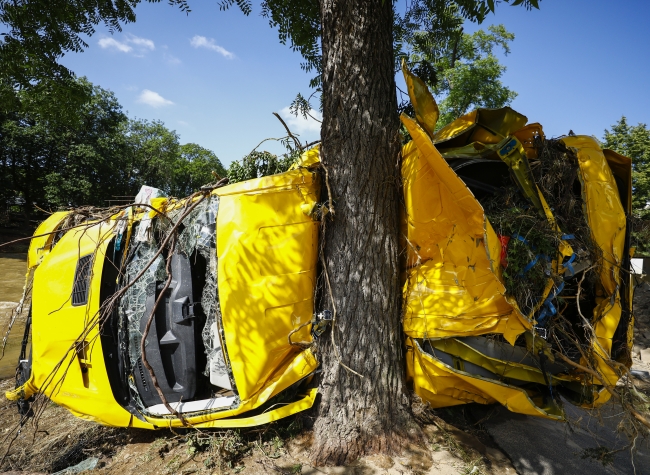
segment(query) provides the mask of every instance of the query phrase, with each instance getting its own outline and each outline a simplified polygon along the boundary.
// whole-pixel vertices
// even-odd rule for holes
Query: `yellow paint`
[[[525,390],[499,381],[482,378],[451,367],[422,351],[418,343],[407,337],[407,371],[412,379],[415,391],[420,397],[434,408],[475,402],[482,404],[500,403],[513,412],[557,420],[562,418],[562,414],[557,408],[543,407],[541,400],[537,400],[530,396]]]
[[[30,379],[23,388],[25,398],[39,391],[56,403],[97,422],[113,426],[127,426],[131,415],[115,402],[105,368],[103,352],[99,338],[97,325],[99,304],[100,280],[106,249],[111,238],[114,221],[72,230],[66,233],[45,257],[35,271],[32,305],[32,373]],[[92,276],[87,305],[73,306],[71,300],[73,282],[78,258],[93,254]],[[87,345],[84,353],[80,345],[85,341]]]
[[[320,164],[320,156],[319,151],[320,145],[318,144],[312,148],[302,153],[299,158],[289,169],[289,171],[294,170],[301,168],[305,168],[309,169],[314,167]]]
[[[621,275],[619,269],[623,259],[626,225],[625,213],[626,209],[621,201],[618,188],[608,158],[617,169],[628,177],[627,184],[631,185],[631,163],[628,158],[610,151],[604,152],[593,137],[585,136],[572,136],[563,138],[564,144],[577,150],[587,216],[593,238],[603,252],[599,284],[601,296],[597,300],[597,305],[592,316],[585,315],[585,318],[591,318],[597,337],[592,343],[593,351],[597,358],[599,372],[613,385],[618,379],[618,374],[603,360],[611,356],[612,340],[620,319],[622,310],[620,296]],[[628,186],[627,200],[628,210],[631,202],[630,187]],[[603,394],[603,399],[610,399]]]
[[[426,84],[418,77],[411,73],[407,67],[404,58],[402,61],[402,69],[407,88],[415,113],[417,122],[421,125],[430,137],[434,137],[435,129],[439,116],[439,109],[435,101]]]
[[[53,213],[44,221],[38,226],[34,233],[34,237],[31,239],[28,252],[27,267],[31,269],[39,264],[41,259],[49,253],[54,237],[54,233],[69,213],[65,211]]]
[[[187,415],[186,422],[197,427],[243,427],[266,423],[312,407],[317,391],[312,389],[299,401],[280,405],[255,416],[229,419],[257,408],[282,391],[313,373],[319,365],[311,350],[291,345],[287,338],[290,332],[312,319],[319,225],[303,212],[305,205],[314,206],[320,191],[320,182],[315,173],[303,167],[285,173],[231,185],[212,191],[221,198],[217,226],[218,284],[226,346],[241,403],[235,409],[209,412],[198,416]],[[40,392],[81,418],[112,426],[151,428],[183,425],[175,416],[136,418],[114,400],[106,371],[102,346],[98,334],[99,293],[105,253],[113,234],[116,218],[106,222],[66,232],[49,254],[33,249],[31,263],[38,264],[34,277],[32,337],[33,364],[31,377],[23,386],[6,394],[9,399],[27,398]],[[87,305],[73,306],[70,300],[78,258],[93,254],[91,285]],[[171,209],[184,205],[183,201],[160,199],[151,204],[158,210]],[[50,232],[57,227],[64,215],[52,216],[40,226],[38,233]],[[310,327],[306,326],[292,336],[295,341],[311,341]],[[156,211],[145,209],[128,217],[133,223]],[[319,156],[312,151],[306,154],[306,163]],[[48,242],[34,239],[32,248]]]
[[[303,350],[289,344],[287,337],[290,332],[313,318],[313,291],[315,283],[319,224],[303,213],[300,206],[306,203],[315,204],[320,192],[319,182],[314,172],[301,168],[282,174],[239,183],[214,191],[221,197],[217,223],[218,282],[221,309],[227,348],[240,398],[244,401],[263,391],[268,382],[286,370]],[[311,341],[308,326],[293,335],[294,341]],[[317,363],[312,357],[301,371],[298,380],[316,369]]]
[[[481,367],[498,375],[503,379],[508,378],[524,381],[534,382],[540,384],[545,384],[544,376],[540,369],[510,361],[502,361],[498,359],[484,355],[461,340],[454,338],[448,338],[440,340],[430,340],[430,344],[435,349],[445,352]],[[570,381],[571,379],[567,376],[560,376],[558,377],[550,375],[551,381],[554,385],[561,381]]]
[[[507,384],[500,380],[507,377],[546,386],[544,376],[539,369],[486,356],[466,345],[458,338],[491,334],[504,337],[511,345],[524,331],[532,337],[533,317],[555,284],[549,278],[542,298],[530,315],[522,315],[514,299],[505,295],[500,262],[501,245],[480,204],[446,161],[458,158],[476,158],[503,159],[516,177],[520,188],[552,226],[560,232],[552,212],[532,177],[528,160],[538,158],[533,142],[544,135],[540,124],[526,125],[526,117],[508,108],[496,110],[479,109],[460,118],[438,131],[431,139],[424,124],[403,114],[401,119],[412,139],[402,150],[402,180],[404,193],[403,232],[407,251],[404,292],[404,329],[407,340],[407,375],[417,394],[433,407],[438,407],[475,402],[486,404],[498,402],[515,412],[555,419],[564,417],[559,407],[544,407],[541,396]],[[601,269],[601,289],[594,314],[586,317],[593,322],[597,337],[592,339],[592,349],[600,371],[612,385],[619,377],[604,361],[610,356],[613,336],[621,317],[621,300],[618,294],[621,282],[619,269],[623,255],[625,231],[625,212],[631,209],[631,165],[629,159],[609,151],[603,152],[592,137],[566,137],[563,142],[577,150],[586,207],[585,212],[596,243],[603,250],[604,264]],[[416,339],[426,339],[433,347],[499,375],[497,379],[484,378],[450,367],[420,348]],[[589,407],[604,404],[610,395],[599,386],[590,386],[582,374],[569,372],[549,377],[551,383],[586,384],[585,394],[593,393]],[[568,243],[561,241],[553,265],[557,273],[562,273],[561,260],[574,252]],[[626,189],[621,204],[614,174]]]
[[[533,326],[531,322],[523,316],[516,306],[507,301],[503,284],[494,270],[499,267],[500,245],[496,234],[485,217],[481,206],[466,186],[442,157],[422,128],[411,119],[402,114],[402,120],[414,141],[404,146],[402,169],[406,215],[406,231],[408,243],[408,265],[405,292],[404,330],[407,336],[415,338],[444,338],[454,336],[473,336],[499,332],[513,343],[517,336]]]
[[[556,408],[543,408],[541,403],[521,389],[496,381],[461,373],[418,349],[414,338],[429,339],[434,346],[498,373],[517,374],[519,379],[544,384],[543,375],[537,369],[488,358],[465,346],[453,337],[500,334],[513,345],[518,335],[532,328],[534,313],[543,302],[543,298],[529,316],[522,315],[513,299],[507,296],[501,280],[500,244],[478,201],[452,169],[417,122],[402,114],[402,121],[413,140],[403,148],[402,176],[405,205],[403,228],[407,244],[407,266],[404,290],[404,329],[407,339],[414,348],[407,365],[407,372],[417,394],[434,407],[472,402],[487,403],[499,402],[515,412],[554,418],[563,416]],[[625,231],[625,211],[620,199],[612,168],[628,188],[628,204],[631,180],[629,159],[600,149],[591,137],[568,137],[563,140],[578,153],[587,217],[595,242],[603,249],[604,264],[601,270],[602,294],[592,317],[597,337],[592,343],[599,370],[612,385],[619,377],[604,361],[611,353],[612,339],[621,316],[621,304],[618,292]],[[452,136],[447,142],[471,141],[479,117],[477,113],[462,118],[438,133],[442,138]],[[556,227],[555,220],[542,194],[526,172],[521,172],[522,185],[543,215]],[[516,147],[505,160],[513,170],[527,168],[527,157],[534,155],[515,138]],[[514,137],[521,137],[531,150],[534,137],[543,133],[538,123],[513,133]],[[561,259],[574,251],[562,241],[553,264],[558,271]],[[594,387],[595,396],[589,407],[603,404],[609,397],[608,393]],[[550,378],[553,381],[583,381],[581,374],[568,374]],[[507,137],[492,149],[497,150],[513,138]],[[549,279],[544,296],[552,290],[553,282]],[[461,153],[464,146],[452,149],[452,153]],[[496,131],[509,131],[507,123]]]
[[[511,135],[518,130],[525,126],[528,118],[508,107],[500,109],[478,109],[459,118],[437,131],[433,138],[434,143],[444,155],[455,148],[477,143],[483,146],[497,144],[504,138]]]

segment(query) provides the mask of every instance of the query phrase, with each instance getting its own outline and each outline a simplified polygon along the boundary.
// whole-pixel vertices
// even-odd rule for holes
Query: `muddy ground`
[[[461,430],[428,410],[422,409],[421,417],[426,418],[425,431],[428,441],[425,446],[410,446],[399,458],[380,455],[363,458],[352,466],[342,467],[317,468],[309,465],[309,452],[312,441],[309,417],[304,415],[286,419],[281,422],[247,430],[214,431],[200,430],[154,431],[103,427],[74,417],[64,409],[51,403],[35,425],[33,419],[18,433],[14,430],[19,420],[15,405],[4,399],[0,406],[2,426],[1,458],[9,450],[0,468],[6,473],[50,474],[92,458],[99,459],[92,473],[121,475],[230,473],[235,474],[335,474],[352,473],[361,475],[418,473],[423,474],[480,474],[511,475],[517,473],[509,460],[494,444],[480,425]],[[4,380],[0,385],[2,393],[13,386],[12,380]]]
[[[97,464],[91,473],[124,475],[213,473],[250,474],[402,474],[406,473],[431,474],[493,474],[538,473],[547,475],[567,472],[541,467],[539,471],[530,471],[522,467],[512,447],[499,448],[493,427],[484,417],[503,417],[498,410],[475,410],[470,406],[431,411],[418,406],[418,413],[428,439],[425,446],[411,446],[400,457],[376,456],[363,458],[353,465],[344,467],[315,468],[308,463],[312,436],[310,415],[301,415],[273,424],[248,430],[210,431],[185,430],[172,432],[167,430],[151,431],[103,427],[74,417],[67,410],[50,403],[39,420],[32,420],[19,431],[15,430],[19,421],[16,406],[1,396],[15,384],[5,368],[0,380],[0,472],[11,473],[52,474],[85,461]],[[636,328],[633,369],[650,374],[650,285],[644,284],[637,288],[635,296]],[[16,302],[20,297],[25,264],[20,255],[0,256],[0,302]],[[555,455],[559,459],[575,458],[574,465],[587,468],[593,460],[584,461],[584,453],[569,450]],[[0,361],[0,369],[15,365],[16,347],[12,346],[6,357]],[[0,330],[4,331],[9,313],[0,308]],[[529,431],[535,431],[537,418],[524,418]],[[634,473],[625,468],[613,465],[611,473]],[[637,467],[637,474],[650,473],[650,466]],[[11,272],[18,283],[4,287],[2,282],[9,282]],[[19,340],[20,326],[16,325],[12,340]]]

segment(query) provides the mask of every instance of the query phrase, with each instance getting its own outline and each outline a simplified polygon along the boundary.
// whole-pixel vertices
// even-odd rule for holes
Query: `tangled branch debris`
[[[486,215],[496,231],[500,235],[506,249],[503,277],[507,294],[513,297],[524,314],[533,314],[539,304],[546,286],[550,279],[554,289],[562,288],[557,297],[558,312],[545,322],[546,340],[543,345],[547,356],[565,364],[568,370],[579,371],[605,389],[622,408],[624,416],[621,423],[632,442],[640,435],[647,436],[650,428],[650,398],[638,389],[624,361],[631,356],[612,349],[612,357],[604,357],[608,353],[603,349],[594,351],[594,344],[599,345],[593,316],[601,286],[599,276],[603,263],[603,253],[594,240],[587,219],[587,212],[582,193],[577,154],[558,139],[548,140],[538,136],[535,140],[536,159],[530,159],[531,168],[536,184],[545,198],[557,224],[557,228],[535,209],[510,179],[506,180],[498,193],[483,201]],[[553,264],[561,239],[567,239],[579,260],[585,263],[574,279],[558,274]],[[606,368],[621,378],[617,386],[611,384],[602,369]],[[549,394],[561,405],[560,394]],[[616,265],[613,272],[622,272],[620,265]],[[535,351],[527,341],[528,349]],[[623,286],[619,292],[627,292]]]

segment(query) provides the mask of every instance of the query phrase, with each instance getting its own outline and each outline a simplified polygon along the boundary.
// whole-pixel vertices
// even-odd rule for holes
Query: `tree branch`
[[[303,147],[300,142],[294,135],[290,130],[285,122],[278,113],[274,112],[273,111],[273,115],[275,115],[282,124],[286,130],[288,134],[294,141],[301,152],[303,151]]]

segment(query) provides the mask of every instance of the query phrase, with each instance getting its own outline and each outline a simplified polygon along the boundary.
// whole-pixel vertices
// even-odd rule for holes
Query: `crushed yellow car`
[[[41,394],[80,417],[108,425],[148,428],[188,425],[196,427],[243,427],[269,422],[312,407],[317,391],[307,384],[320,365],[311,345],[327,325],[329,315],[314,308],[320,220],[328,211],[321,201],[318,147],[309,151],[286,173],[215,188],[179,201],[145,193],[130,207],[109,216],[81,217],[69,212],[55,213],[36,230],[27,258],[34,295],[27,332],[31,332],[31,355],[23,344],[17,388],[7,394],[8,399],[24,401]],[[607,402],[606,385],[614,385],[620,376],[615,364],[628,365],[632,334],[629,217],[631,202],[631,160],[602,148],[591,136],[568,136],[555,141],[545,140],[542,127],[511,109],[479,109],[436,131],[438,108],[423,83],[404,70],[416,117],[401,116],[409,141],[403,146],[401,171],[404,195],[403,240],[407,255],[403,276],[403,321],[407,352],[407,376],[415,393],[434,408],[469,403],[500,403],[517,413],[562,419],[562,399],[587,408]],[[602,376],[599,381],[577,369],[588,365]]]
[[[240,427],[266,423],[311,407],[317,391],[300,386],[319,366],[308,344],[294,345],[287,339],[290,332],[295,342],[310,342],[313,300],[319,226],[309,213],[319,197],[320,184],[315,171],[303,167],[288,172],[219,188],[198,198],[174,201],[163,198],[148,199],[149,206],[135,207],[137,214],[122,213],[74,228],[66,213],[55,213],[37,229],[29,251],[28,265],[33,271],[33,293],[31,313],[31,357],[24,351],[23,380],[17,389],[7,394],[7,398],[26,400],[39,392],[80,417],[108,425],[148,428],[187,425],[198,427]],[[178,222],[182,225],[168,271],[156,227]],[[149,316],[159,298],[146,341],[146,356],[168,405],[184,419],[172,414],[162,400],[142,359],[139,345]],[[171,285],[163,289],[169,275]]]
[[[404,329],[407,339],[407,373],[417,394],[435,408],[473,402],[485,404],[498,402],[515,412],[557,419],[563,418],[561,398],[585,407],[595,407],[610,399],[604,385],[614,386],[621,375],[616,366],[629,367],[633,325],[630,267],[630,231],[627,221],[631,204],[631,160],[609,150],[602,150],[594,137],[568,136],[556,141],[545,141],[541,124],[527,124],[527,118],[509,108],[495,110],[479,109],[434,132],[437,108],[420,80],[404,70],[417,119],[402,115],[403,123],[412,140],[403,147],[402,174],[405,203],[403,226],[408,255],[404,291]],[[524,248],[519,269],[513,273],[515,250]],[[575,369],[588,366],[601,376],[599,380]],[[528,286],[537,268],[537,288]],[[553,196],[560,187],[563,196]],[[533,237],[544,238],[535,245]]]

